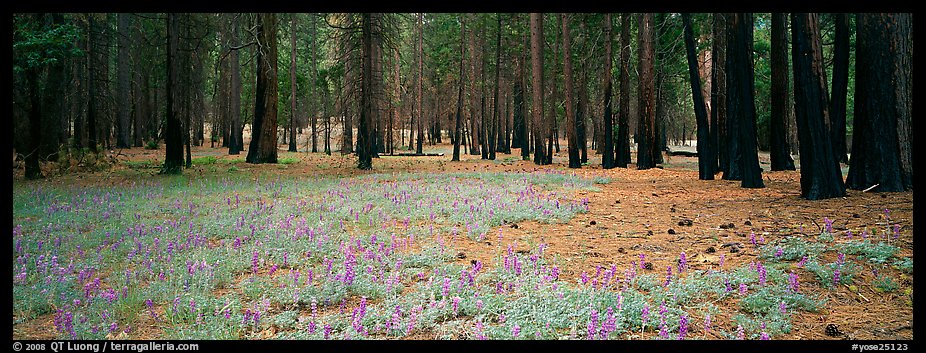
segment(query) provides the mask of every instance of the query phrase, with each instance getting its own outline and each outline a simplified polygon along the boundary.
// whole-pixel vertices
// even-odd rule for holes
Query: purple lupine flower
[[[515,324],[512,328],[512,337],[517,338],[519,337],[520,331],[520,326],[517,324]]]
[[[792,271],[793,272],[790,272],[788,276],[789,286],[789,290],[796,293],[799,291],[799,278],[797,274]]]
[[[477,339],[481,340],[485,340],[487,339],[484,333],[483,329],[483,325],[481,321],[477,321],[475,326],[476,334]]]
[[[853,236],[853,234],[851,230],[847,230],[846,233],[846,238],[850,238],[850,240]]]
[[[760,340],[770,340],[770,339],[769,335],[765,332],[762,332],[760,336]]]
[[[477,299],[476,304],[475,303],[477,310],[481,311],[483,308],[484,304],[482,300],[481,299]]]
[[[506,319],[506,315],[505,317],[504,313],[500,313],[498,318],[498,322],[500,323],[504,323]]]
[[[766,284],[766,278],[767,274],[766,270],[762,264],[758,262],[756,266],[759,277],[760,286],[765,286]]]
[[[313,334],[316,330],[317,326],[315,322],[316,321],[310,321],[308,324],[308,330],[309,334]]]
[[[641,311],[641,320],[644,325],[648,320],[649,313],[649,309],[647,305],[645,303]]]
[[[803,256],[802,256],[801,260],[797,263],[797,267],[804,267],[808,259],[809,258],[805,255]]]
[[[837,263],[840,267],[844,265],[845,261],[845,254],[841,253],[838,253],[837,256]]]
[[[737,328],[737,339],[740,340],[745,340],[745,333],[744,328],[740,325],[738,325]]]
[[[246,325],[249,320],[251,319],[252,313],[250,309],[248,308],[246,308],[242,321],[242,325]]]
[[[900,225],[898,224],[894,224],[893,231],[894,239],[895,239],[899,238],[900,232]]]
[[[748,287],[745,283],[740,283],[739,288],[739,293],[742,297],[742,295],[746,295]]]
[[[587,340],[591,340],[595,339],[595,336],[597,331],[594,323],[590,321],[587,325]]]
[[[704,331],[709,333],[711,329],[712,325],[711,322],[711,318],[710,314],[708,314],[705,316],[704,323]]]
[[[720,257],[719,263],[719,267],[723,268],[725,261],[725,254],[721,254]]]
[[[256,274],[259,268],[259,252],[255,250],[253,253],[252,260],[252,271]]]
[[[597,310],[593,309],[591,309],[590,314],[590,321],[589,323],[592,329],[592,332],[595,332],[598,325],[599,317]]]
[[[780,258],[784,255],[783,249],[781,247],[777,247],[775,254],[775,257]]]
[[[685,251],[680,254],[678,266],[678,271],[680,274],[686,270],[687,268],[687,261]]]
[[[688,318],[686,314],[682,314],[680,317],[679,328],[678,339],[682,341],[685,337],[687,333],[688,327]]]
[[[665,320],[668,309],[665,304],[665,301],[662,301],[659,308],[660,319],[663,321]]]
[[[589,276],[588,275],[584,270],[581,274],[580,278],[583,285],[587,284],[589,280]]]
[[[278,267],[276,264],[273,264],[270,269],[269,271],[269,275],[271,276],[277,271]]]
[[[327,340],[328,340],[332,331],[332,327],[328,324],[325,324],[324,329],[323,327],[324,339]]]
[[[459,301],[460,303],[461,298],[457,296],[454,296],[451,301],[452,301],[452,308],[454,313],[456,314],[458,311]]]
[[[645,256],[642,252],[640,255],[639,253],[640,263],[640,269],[645,269]]]
[[[393,327],[397,327],[401,318],[401,307],[398,305],[396,305],[395,310],[389,322],[387,322],[387,327],[388,329],[392,329]]]
[[[612,307],[608,307],[607,314],[605,319],[601,326],[602,330],[601,335],[601,339],[607,339],[610,333],[616,330],[616,316],[614,315],[614,311]]]
[[[446,277],[444,277],[443,282],[442,289],[441,293],[443,297],[447,297],[449,295],[450,287],[450,279]]]
[[[779,305],[779,309],[782,314],[786,314],[787,312],[787,305],[785,302],[781,302]]]
[[[833,230],[832,225],[833,221],[826,217],[824,217],[825,228],[825,232],[829,234],[832,234]]]
[[[834,270],[833,275],[833,281],[834,285],[838,285],[840,283],[841,277],[840,279],[841,275],[840,271],[838,268]]]
[[[660,324],[660,329],[659,334],[662,339],[664,339],[664,340],[669,338],[668,327],[664,321]]]
[[[671,282],[672,272],[672,266],[668,266],[667,269],[666,279],[664,285],[664,286],[668,286]]]

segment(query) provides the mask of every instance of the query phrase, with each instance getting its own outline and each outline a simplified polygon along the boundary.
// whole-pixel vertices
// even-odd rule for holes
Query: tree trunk
[[[479,78],[480,88],[479,92],[480,110],[479,135],[480,143],[482,147],[481,154],[481,159],[488,159],[491,153],[492,145],[490,138],[491,133],[491,123],[486,112],[487,102],[486,104],[487,95],[486,90],[487,82],[485,70],[487,60],[486,50],[479,52],[478,58],[479,66]],[[481,16],[483,20],[481,34],[479,38],[479,47],[487,49],[486,44],[486,29],[488,26],[486,22],[486,16]]]
[[[229,56],[230,78],[229,115],[230,127],[230,134],[231,140],[229,144],[229,155],[238,155],[243,149],[243,127],[241,113],[241,82],[240,63],[238,50],[232,50]],[[230,46],[238,46],[238,20],[231,19],[232,23]]]
[[[839,165],[831,147],[831,136],[826,129],[827,111],[827,100],[823,76],[822,51],[820,41],[817,14],[791,14],[793,51],[792,52],[796,117],[800,142],[801,172],[801,192],[804,199],[815,200],[845,196],[845,190]]]
[[[276,41],[277,27],[276,15],[272,13],[260,13],[258,17],[258,24],[256,28],[257,35],[260,45],[256,59],[256,66],[257,80],[255,90],[254,114],[252,126],[252,137],[246,159],[248,163],[258,164],[265,163],[277,163],[277,138],[278,84],[277,80],[278,64],[277,45]]]
[[[654,70],[655,40],[654,17],[653,13],[646,13],[641,15],[638,38],[638,45],[640,49],[639,60],[640,77],[639,82],[639,118],[640,134],[636,138],[638,145],[637,166],[639,170],[649,169],[656,166],[656,155],[660,153],[658,149],[655,108],[656,100],[655,93]]]
[[[514,107],[513,117],[514,133],[511,143],[511,147],[521,149],[521,154],[522,160],[530,160],[530,147],[528,118],[525,113],[524,100],[524,87],[523,82],[526,80],[524,72],[525,62],[518,57],[517,68],[518,77],[514,82],[512,95]]]
[[[588,112],[589,107],[588,100],[588,77],[589,71],[587,65],[586,55],[581,55],[578,65],[580,72],[578,83],[575,93],[578,99],[574,113],[575,117],[575,136],[580,155],[580,163],[588,163],[588,154],[586,121],[589,115]],[[585,24],[585,18],[580,18],[579,25],[580,30],[579,41],[579,45],[583,53],[585,50],[585,38],[589,37]]]
[[[88,74],[87,79],[88,95],[86,120],[88,137],[87,142],[88,147],[91,152],[97,152],[97,116],[98,112],[97,95],[97,79],[96,77],[99,59],[96,48],[98,39],[96,34],[98,31],[93,14],[87,14],[89,30],[88,39]]]
[[[573,95],[574,91],[571,52],[571,37],[569,25],[569,19],[565,13],[559,15],[562,26],[563,42],[565,94],[566,130],[569,161],[569,168],[580,168],[581,164],[576,136],[576,118],[573,103]]]
[[[794,162],[790,154],[790,148],[787,137],[787,124],[791,108],[789,100],[788,44],[787,31],[788,26],[787,15],[783,13],[773,13],[771,20],[771,70],[772,74],[770,102],[771,106],[770,129],[770,167],[772,171],[795,170]]]
[[[545,165],[546,160],[544,143],[544,139],[547,135],[546,129],[547,125],[545,122],[543,114],[543,98],[544,94],[543,71],[543,14],[539,13],[530,13],[530,20],[531,44],[532,69],[532,109],[534,133],[534,163],[538,165]]]
[[[832,95],[829,108],[833,149],[836,159],[842,163],[848,163],[846,136],[846,118],[848,86],[850,45],[849,40],[850,35],[848,13],[835,13],[835,43],[833,49],[833,62]]]
[[[26,154],[25,162],[25,177],[28,179],[36,179],[43,178],[40,165],[40,158],[42,142],[42,119],[43,117],[39,86],[38,72],[39,68],[33,66],[28,68],[25,73],[29,94],[29,109],[28,113],[29,127],[29,149]]]
[[[418,63],[417,78],[417,105],[417,123],[418,132],[416,148],[416,154],[423,154],[423,140],[424,136],[422,130],[423,126],[422,121],[423,112],[422,108],[423,60],[423,14],[418,12],[418,42],[417,59]]]
[[[165,135],[166,156],[161,172],[163,174],[180,174],[183,162],[182,127],[180,120],[180,100],[178,96],[179,90],[179,64],[178,51],[179,39],[178,14],[170,13],[166,15],[167,29],[167,60],[166,103],[167,111]]]
[[[475,37],[476,37],[475,28],[471,28],[468,40],[469,50],[469,70],[471,79],[469,83],[469,132],[470,139],[469,152],[472,155],[481,155],[480,142],[480,129],[476,115],[478,98],[476,87],[479,77],[477,76],[476,61],[477,63]]]
[[[727,101],[726,66],[726,49],[727,45],[726,34],[726,15],[722,13],[714,13],[712,22],[711,89],[711,135],[710,139],[715,147],[718,159],[715,170],[722,172],[727,176],[728,156],[728,145],[726,141]]]
[[[615,149],[615,167],[626,168],[631,162],[629,125],[630,113],[630,91],[631,89],[629,65],[630,57],[630,25],[631,17],[629,13],[622,13],[621,18],[620,49],[619,88],[619,103],[617,128],[618,134]]]
[[[371,38],[372,42],[370,55],[371,59],[370,106],[371,135],[369,140],[371,144],[370,153],[373,158],[379,158],[379,153],[382,149],[382,116],[380,106],[380,102],[382,102],[382,85],[383,81],[382,60],[382,42],[381,35],[382,13],[373,13],[371,16],[371,21],[376,24],[371,29]]]
[[[388,153],[394,154],[394,148],[395,142],[394,137],[395,123],[399,121],[399,105],[402,98],[401,95],[400,59],[399,49],[394,50],[394,77],[395,81],[394,88],[394,93],[392,115],[389,126],[389,142],[387,145]]]
[[[41,94],[41,109],[42,113],[41,122],[42,141],[39,155],[41,160],[57,160],[59,151],[62,144],[66,143],[66,129],[67,123],[65,115],[65,92],[67,67],[62,59],[47,64],[47,73],[44,88]],[[52,26],[64,24],[64,20],[62,14],[44,14],[44,22],[48,25]]]
[[[86,128],[86,117],[83,109],[88,106],[86,101],[88,98],[85,92],[87,92],[89,87],[87,87],[88,71],[86,68],[90,65],[88,56],[76,57],[72,66],[73,75],[76,85],[74,92],[75,102],[72,106],[73,128],[72,134],[73,138],[73,147],[79,150],[86,146],[86,138],[85,134]],[[78,38],[78,47],[89,53],[90,40],[89,35]],[[89,33],[89,24],[83,28]]]
[[[136,24],[136,28],[132,31],[134,44],[133,51],[134,60],[133,65],[136,69],[134,71],[134,100],[135,110],[133,124],[133,147],[143,147],[144,131],[143,122],[150,120],[147,104],[148,89],[146,79],[146,74],[142,73],[145,69],[143,45],[140,43],[143,37],[140,25]]]
[[[452,161],[460,161],[460,151],[462,119],[463,99],[463,87],[465,83],[464,56],[465,58],[465,19],[461,16],[460,20],[461,24],[460,43],[460,64],[458,88],[458,94],[456,115],[454,132]]]
[[[909,190],[913,187],[912,132],[912,13],[890,13],[886,14],[858,14],[856,24],[857,42],[855,106],[851,157],[846,186],[852,189],[865,189],[877,185],[873,190],[877,192],[896,192]]]
[[[698,63],[691,21],[691,15],[688,13],[682,13],[684,28],[684,37],[686,48],[693,103],[695,110],[697,125],[697,146],[699,173],[699,180],[714,180],[714,159],[712,146],[709,140],[710,132],[708,117],[702,94],[700,78],[698,68]],[[682,138],[688,140],[684,133]]]
[[[310,88],[310,97],[307,97],[306,104],[310,107],[307,110],[311,116],[311,127],[312,153],[318,152],[317,147],[317,140],[318,134],[317,129],[319,108],[314,104],[317,102],[316,92],[316,88],[318,81],[318,70],[316,42],[317,32],[316,23],[317,19],[314,13],[310,15],[312,22],[311,51],[312,69],[313,75],[312,82],[309,84]],[[326,135],[325,152],[330,155],[330,148],[328,140],[327,142],[328,135]],[[325,115],[326,123],[326,130],[329,123],[329,117]]]
[[[130,137],[130,115],[129,92],[130,88],[129,83],[129,65],[128,61],[129,45],[129,14],[125,13],[118,13],[118,25],[119,29],[118,42],[117,83],[117,94],[116,101],[119,102],[117,113],[118,131],[116,148],[128,148],[131,146]]]
[[[499,140],[499,134],[500,104],[499,99],[500,83],[501,43],[501,34],[502,26],[501,15],[497,13],[496,16],[497,21],[496,46],[495,77],[495,86],[493,102],[493,115],[492,119],[493,123],[489,140],[492,147],[490,150],[490,160],[495,160],[497,151],[500,147],[502,141]]]
[[[612,113],[612,61],[612,29],[611,14],[605,14],[604,27],[604,44],[605,48],[604,67],[604,109],[603,122],[601,131],[603,143],[601,154],[602,154],[602,169],[610,169],[615,167],[613,132],[614,127]]]
[[[558,73],[558,69],[562,66],[559,62],[561,59],[560,47],[562,43],[560,37],[561,31],[553,31],[552,37],[553,55],[553,63],[548,80],[549,93],[548,106],[550,110],[544,122],[544,138],[546,142],[546,150],[544,164],[552,164],[552,158],[554,154],[554,145],[555,147],[555,153],[559,153],[558,138],[557,110],[558,106],[562,100],[558,94],[560,86],[557,81]],[[555,23],[554,21],[554,29],[556,28]]]
[[[362,46],[362,51],[361,98],[361,106],[360,117],[358,123],[357,143],[358,169],[365,170],[372,170],[373,143],[372,123],[373,107],[372,101],[373,95],[373,72],[372,68],[373,64],[373,35],[372,14],[368,13],[362,13],[362,30],[361,34]]]
[[[191,52],[192,48],[191,41],[192,41],[190,12],[182,15],[183,23],[183,34],[180,39],[180,48],[177,53],[180,53],[182,68],[180,72],[181,78],[181,100],[183,104],[182,112],[183,120],[183,142],[185,146],[186,156],[186,168],[192,168],[191,145],[191,132],[192,126],[191,122],[192,110],[192,96],[191,92],[192,86],[192,69],[193,65]]]
[[[291,52],[290,73],[291,91],[290,104],[291,112],[289,134],[289,139],[288,152],[297,152],[296,137],[296,122],[297,118],[296,103],[296,23],[296,19],[295,14],[290,14],[291,26]]]
[[[735,130],[736,134],[731,134],[735,139],[731,138],[731,162],[729,172],[735,176],[738,169],[741,180],[741,186],[745,188],[760,188],[764,187],[758,159],[756,139],[756,118],[754,94],[753,60],[752,56],[753,46],[753,38],[752,31],[753,27],[752,14],[737,13],[730,17],[728,23],[728,54],[727,59],[728,87],[728,100],[729,116],[731,131]]]

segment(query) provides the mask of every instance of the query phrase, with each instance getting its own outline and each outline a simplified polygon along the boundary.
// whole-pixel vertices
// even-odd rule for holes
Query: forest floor
[[[605,170],[600,167],[600,156],[590,153],[589,164],[579,169],[565,169],[566,151],[556,154],[553,166],[538,166],[519,158],[520,149],[512,149],[512,154],[498,154],[495,161],[482,160],[478,155],[461,154],[462,162],[450,162],[452,145],[426,146],[425,152],[445,154],[431,157],[382,157],[374,160],[372,171],[357,171],[355,155],[286,152],[283,145],[278,156],[287,164],[257,165],[242,163],[247,151],[238,156],[229,156],[225,148],[193,147],[194,167],[183,172],[188,176],[255,175],[288,175],[311,178],[332,177],[341,178],[383,173],[396,175],[409,172],[438,176],[442,173],[497,172],[527,173],[550,168],[586,178],[605,178],[608,182],[594,185],[598,190],[575,190],[574,199],[587,198],[589,209],[560,224],[526,220],[491,228],[483,242],[470,239],[454,243],[455,251],[466,255],[453,261],[465,266],[476,260],[494,267],[505,249],[500,244],[542,243],[560,266],[560,278],[578,284],[582,275],[615,265],[624,268],[644,252],[653,269],[639,270],[663,278],[666,267],[677,267],[679,254],[685,252],[691,270],[721,270],[747,266],[754,261],[770,261],[759,251],[764,244],[781,244],[785,238],[799,238],[809,242],[828,241],[833,249],[851,240],[860,240],[863,230],[869,231],[873,240],[884,241],[898,249],[891,259],[913,258],[913,193],[865,193],[849,189],[847,197],[818,201],[800,199],[799,171],[768,171],[767,155],[763,155],[765,189],[742,189],[737,181],[697,179],[697,158],[670,155],[660,168],[639,171],[634,166]],[[854,272],[851,282],[830,286],[807,271],[800,272],[801,293],[812,293],[826,303],[816,311],[794,311],[790,317],[791,329],[773,339],[816,340],[850,339],[859,340],[911,340],[913,336],[913,268],[905,271],[889,262],[881,264],[850,256],[862,268]],[[14,169],[14,190],[25,185],[59,187],[107,186],[155,178],[164,150],[132,149],[118,151],[112,169],[59,175],[40,181],[23,181],[21,170]],[[47,339],[54,330],[51,313],[13,325],[13,339]],[[738,301],[708,299],[718,308],[712,325],[733,329],[734,314],[742,310]],[[725,339],[720,330],[705,333],[696,320],[690,332],[701,339]],[[832,240],[818,240],[824,229],[824,217],[832,221]],[[820,263],[837,261],[837,251],[825,251],[819,254]],[[141,329],[129,338],[157,338],[159,332]],[[836,324],[839,334],[828,336],[826,326]],[[897,224],[900,237],[895,238],[886,230]],[[437,335],[419,334],[411,338],[434,339]],[[752,234],[762,240],[752,245]],[[656,337],[655,330],[641,337]],[[893,287],[884,284],[887,277]]]

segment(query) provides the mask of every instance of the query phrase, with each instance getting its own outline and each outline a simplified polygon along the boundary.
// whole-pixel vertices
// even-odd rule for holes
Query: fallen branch
[[[881,184],[875,184],[867,188],[862,191],[864,193],[869,191],[879,186]]]

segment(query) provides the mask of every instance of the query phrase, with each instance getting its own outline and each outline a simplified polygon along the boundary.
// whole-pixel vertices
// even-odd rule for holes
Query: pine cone
[[[837,325],[831,323],[827,325],[825,329],[826,335],[833,337],[835,337],[839,336],[843,334],[839,329]]]

